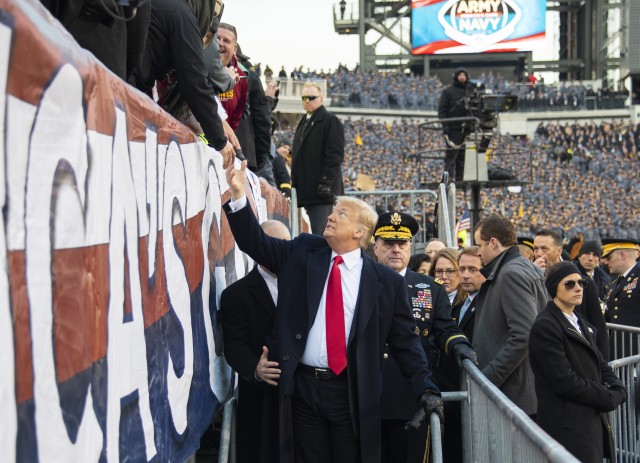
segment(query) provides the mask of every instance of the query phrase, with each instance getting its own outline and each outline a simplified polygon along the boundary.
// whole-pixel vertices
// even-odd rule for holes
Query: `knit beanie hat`
[[[568,261],[561,261],[551,266],[546,273],[545,281],[545,285],[552,298],[556,296],[559,283],[566,277],[572,274],[581,274],[576,266],[576,265]]]
[[[603,256],[602,255],[603,251],[602,247],[598,241],[585,241],[582,245],[579,252],[578,256],[587,253],[591,252],[595,254],[599,257]]]

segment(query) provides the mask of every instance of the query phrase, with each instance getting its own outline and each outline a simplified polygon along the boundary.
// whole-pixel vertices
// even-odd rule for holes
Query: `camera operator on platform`
[[[468,72],[463,68],[459,68],[454,71],[452,85],[448,86],[441,94],[438,106],[438,119],[459,118],[472,116],[471,112],[468,105],[468,99],[476,89],[476,85],[470,82]],[[447,147],[445,161],[445,169],[449,174],[450,180],[461,181],[463,180],[465,154],[464,139],[469,132],[468,126],[470,122],[456,121],[457,122],[442,123],[443,129],[443,133],[448,139],[449,146]],[[459,148],[455,148],[451,145],[461,146]]]

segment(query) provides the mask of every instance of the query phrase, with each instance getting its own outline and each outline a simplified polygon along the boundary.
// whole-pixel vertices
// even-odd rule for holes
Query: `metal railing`
[[[577,459],[533,422],[525,413],[505,396],[495,385],[490,382],[470,360],[463,360],[462,382],[468,393],[468,399],[463,403],[462,412],[464,455],[464,462],[511,462],[526,463],[531,462],[578,463]]]
[[[438,199],[437,193],[432,190],[424,189],[426,190],[397,190],[351,191],[345,192],[345,195],[355,197],[371,204],[374,208],[386,211],[395,210],[400,210],[402,205],[408,201],[408,205],[403,212],[412,215],[420,215],[420,229],[418,233],[414,238],[414,243],[426,243],[426,228],[425,230],[426,218],[424,213],[433,208]],[[417,208],[420,203],[421,207]]]
[[[274,80],[279,81],[279,99],[298,99],[302,94],[302,89],[304,85],[310,82],[317,85],[321,88],[321,94],[327,96],[327,83],[326,79],[315,77],[305,78],[300,80],[296,80],[289,78],[280,78],[275,74],[269,79],[265,79],[265,83]]]
[[[640,355],[633,356],[624,358],[610,362],[609,364],[619,378],[621,379],[627,390],[628,398],[626,402],[617,408],[610,415],[610,420],[612,424],[612,431],[614,436],[617,462],[636,462],[640,461],[640,438],[638,434],[638,405],[636,402],[636,383],[638,370],[640,363]]]
[[[236,406],[237,400],[235,396],[231,396],[224,404],[223,409],[223,419],[220,437],[220,441],[218,459],[218,463],[236,463]]]
[[[610,358],[614,360],[638,354],[638,348],[640,340],[640,328],[631,326],[607,323],[607,326],[611,348]]]

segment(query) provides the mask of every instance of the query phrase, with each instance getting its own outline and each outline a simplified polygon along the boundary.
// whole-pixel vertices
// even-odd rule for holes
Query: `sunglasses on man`
[[[302,101],[313,101],[318,98],[320,97],[318,96],[302,96]]]
[[[565,280],[564,285],[567,290],[572,290],[575,286],[577,283],[580,287],[581,288],[585,288],[587,285],[587,280],[585,279],[581,279],[579,280],[572,280],[566,281]]]

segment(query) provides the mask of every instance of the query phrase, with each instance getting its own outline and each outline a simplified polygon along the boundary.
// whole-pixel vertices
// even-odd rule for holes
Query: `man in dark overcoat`
[[[303,106],[306,113],[297,126],[293,141],[292,150],[293,155],[291,172],[292,184],[297,193],[298,206],[306,209],[311,225],[312,233],[319,235],[323,234],[327,218],[331,211],[336,197],[344,193],[342,174],[345,141],[344,136],[344,128],[338,118],[324,107],[321,87],[314,83],[306,83],[302,89]]]
[[[395,272],[375,262],[362,252],[368,244],[378,217],[370,206],[356,198],[340,197],[328,219],[323,237],[303,233],[290,242],[271,238],[262,231],[244,193],[246,161],[240,169],[228,168],[226,174],[231,190],[231,201],[223,206],[238,247],[278,277],[278,300],[275,325],[276,341],[270,359],[278,362],[281,372],[279,383],[280,453],[281,461],[312,462],[380,462],[380,398],[382,386],[382,366],[384,349],[387,344],[427,417],[434,412],[442,417],[443,407],[439,392],[432,380],[425,354],[415,330],[415,323],[409,306],[406,285],[402,277]]]
[[[224,339],[224,352],[227,362],[238,374],[238,395],[236,424],[237,448],[236,458],[239,463],[275,462],[277,447],[273,442],[273,428],[276,423],[276,408],[274,402],[277,398],[276,389],[279,372],[276,364],[268,361],[268,340],[272,334],[277,298],[277,277],[262,267],[256,265],[247,275],[229,286],[222,292],[220,300],[220,318]],[[262,224],[263,231],[270,236],[286,240],[290,239],[289,231],[283,223],[270,219]]]

